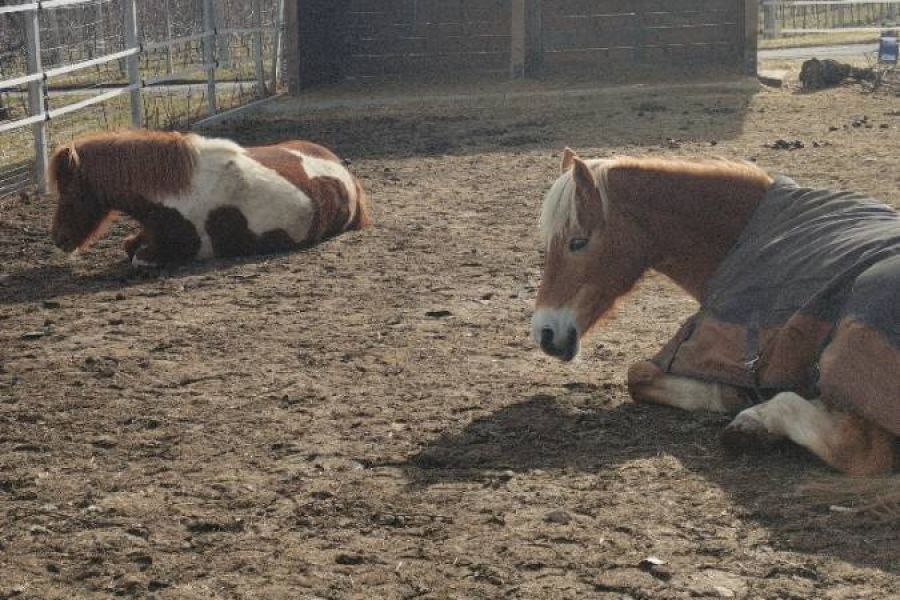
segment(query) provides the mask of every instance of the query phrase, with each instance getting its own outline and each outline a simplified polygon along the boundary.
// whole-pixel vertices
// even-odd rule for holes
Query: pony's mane
[[[764,185],[771,183],[771,179],[766,172],[751,163],[715,158],[694,160],[678,159],[644,158],[627,156],[623,156],[610,159],[595,159],[585,161],[597,183],[597,189],[602,200],[604,215],[608,214],[610,202],[608,184],[608,176],[611,169],[625,168],[658,173],[676,174],[713,179],[726,178],[755,180]],[[580,228],[580,223],[576,199],[576,188],[572,168],[558,178],[546,195],[541,214],[539,224],[541,235],[548,244],[555,236]]]
[[[197,158],[196,142],[199,136],[174,132],[161,132],[145,130],[127,130],[119,132],[98,134],[79,138],[57,149],[51,159],[49,171],[51,188],[58,191],[61,178],[71,177],[76,173],[99,193],[112,197],[118,197],[138,193],[154,198],[169,194],[177,194],[189,188]]]

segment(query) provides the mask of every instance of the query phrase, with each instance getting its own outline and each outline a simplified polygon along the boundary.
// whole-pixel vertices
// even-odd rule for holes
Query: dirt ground
[[[784,448],[756,455],[730,456],[717,440],[726,418],[631,404],[623,384],[627,365],[653,353],[696,308],[681,291],[654,275],[587,342],[579,362],[562,365],[540,354],[527,335],[542,263],[535,219],[565,144],[590,157],[620,153],[745,158],[806,184],[860,190],[900,206],[900,98],[850,87],[806,95],[787,90],[708,86],[425,102],[404,106],[309,111],[304,101],[287,101],[264,115],[215,130],[246,144],[297,138],[318,139],[349,159],[372,197],[376,226],[299,253],[237,261],[216,261],[169,272],[132,270],[120,248],[126,223],[76,263],[53,250],[46,232],[51,206],[37,199],[3,199],[0,226],[0,599],[35,600],[129,597],[169,599],[667,599],[672,598],[883,599],[900,597],[900,524],[840,510],[797,493],[798,484],[831,475],[828,469],[799,449]]]

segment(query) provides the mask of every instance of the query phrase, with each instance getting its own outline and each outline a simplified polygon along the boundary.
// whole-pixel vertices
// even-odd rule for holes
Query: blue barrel
[[[886,63],[897,64],[898,60],[898,36],[896,31],[887,31],[882,33],[880,40],[879,51],[879,62]]]

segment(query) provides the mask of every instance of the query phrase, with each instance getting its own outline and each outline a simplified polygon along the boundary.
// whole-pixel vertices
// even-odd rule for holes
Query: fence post
[[[282,55],[282,31],[285,25],[285,2],[291,2],[293,14],[296,15],[297,4],[298,0],[277,0],[277,14],[276,16],[273,49],[272,78],[273,77],[271,88],[273,93],[277,92],[281,69]],[[296,41],[295,32],[291,32],[287,39]],[[290,50],[296,53],[296,47]],[[295,19],[294,23],[295,27],[297,23]],[[296,70],[296,64],[292,68]]]
[[[166,37],[167,44],[166,47],[166,56],[167,74],[172,74],[174,70],[172,46],[171,42],[173,36],[170,0],[165,0]]]
[[[257,82],[257,94],[259,98],[265,97],[266,93],[265,76],[263,62],[263,35],[262,30],[263,26],[262,7],[262,0],[254,0],[255,26],[257,30],[254,36],[255,69]]]
[[[229,35],[219,35],[218,29],[227,30],[227,24],[225,20],[224,10],[220,11],[215,9],[215,5],[213,5],[214,11],[214,21],[217,34],[217,56],[216,54],[217,65],[228,69],[232,66],[232,57],[230,45]]]
[[[34,143],[36,180],[39,194],[47,194],[47,177],[48,153],[46,127],[46,120],[42,120],[32,126]],[[27,70],[29,75],[42,72],[40,45],[40,26],[38,10],[32,10],[27,13],[25,27],[27,50]],[[29,115],[33,116],[44,115],[44,95],[45,85],[43,80],[37,80],[28,82],[28,93]]]
[[[216,89],[216,76],[215,72],[216,68],[216,45],[217,39],[215,27],[216,20],[214,10],[213,0],[203,0],[203,12],[202,19],[204,30],[203,44],[204,52],[204,59],[207,66],[207,88],[208,112],[209,116],[217,114]]]
[[[527,16],[526,9],[526,0],[512,0],[511,13],[511,32],[510,53],[511,57],[510,70],[511,78],[518,79],[525,77],[526,63]]]
[[[759,22],[759,0],[745,0],[744,35],[743,51],[744,53],[744,73],[755,77],[758,73],[758,44]]]
[[[539,67],[542,60],[541,35],[541,7],[540,0],[512,0],[511,11],[511,44],[510,48],[511,58],[511,77],[515,79],[525,77]]]
[[[765,38],[770,39],[778,37],[778,29],[776,17],[777,0],[763,0],[764,26],[763,30]]]
[[[106,30],[103,11],[103,2],[98,2],[95,6],[95,16],[96,22],[95,27],[96,49],[98,57],[106,54]]]
[[[127,67],[130,89],[131,115],[131,122],[133,127],[138,128],[142,127],[142,96],[140,72],[140,54],[136,53],[127,57]],[[126,0],[125,5],[125,28],[126,48],[130,50],[135,49],[140,50],[140,45],[138,39],[137,19],[136,0]]]
[[[542,0],[529,0],[526,9],[527,18],[526,27],[526,75],[533,73],[541,67],[543,62],[543,15]]]

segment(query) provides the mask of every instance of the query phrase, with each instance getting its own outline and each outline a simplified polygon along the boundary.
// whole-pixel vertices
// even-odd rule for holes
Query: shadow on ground
[[[456,89],[432,91],[428,88],[387,92],[355,95],[339,89],[317,96],[285,97],[268,106],[259,114],[205,129],[206,135],[226,135],[245,145],[274,143],[293,138],[314,140],[349,158],[423,157],[535,148],[618,146],[624,145],[676,147],[683,141],[715,143],[737,137],[742,131],[746,110],[758,89],[751,81],[733,79],[697,85],[638,85],[599,87],[603,80],[590,81],[591,87],[563,88],[549,84],[538,89],[525,89],[467,86]]]
[[[200,261],[187,265],[168,268],[134,268],[127,259],[105,264],[98,262],[105,260],[107,256],[99,256],[96,262],[61,264],[40,264],[4,275],[0,283],[0,305],[51,301],[59,297],[83,296],[126,289],[130,287],[143,285],[154,280],[174,280],[208,274],[214,277],[220,277],[223,269],[262,262],[275,258],[315,250],[311,249],[301,249],[284,254],[262,255],[229,259],[219,259]]]
[[[558,397],[541,393],[471,423],[458,435],[440,437],[404,465],[413,486],[424,487],[447,482],[482,481],[505,471],[521,473],[537,470],[570,472],[574,470],[604,478],[629,462],[664,455],[674,456],[687,470],[723,489],[748,517],[763,525],[794,551],[835,556],[844,560],[889,571],[895,568],[896,536],[892,528],[872,517],[831,513],[827,505],[817,505],[797,492],[799,482],[832,474],[809,453],[789,443],[763,453],[735,456],[723,450],[717,436],[730,417],[712,414],[691,414],[666,408],[626,403],[607,409],[572,409],[566,405],[565,394]]]

